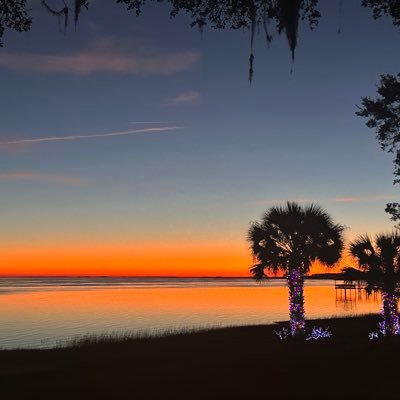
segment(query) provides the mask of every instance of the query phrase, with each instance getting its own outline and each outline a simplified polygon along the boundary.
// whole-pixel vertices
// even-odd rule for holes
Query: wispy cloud
[[[75,177],[61,176],[42,173],[34,172],[27,172],[10,171],[6,172],[0,172],[0,181],[9,180],[33,180],[46,181],[63,184],[70,185],[78,185],[84,183],[84,180]]]
[[[298,198],[290,199],[281,199],[261,200],[252,202],[252,204],[257,205],[276,205],[285,204],[289,201],[292,201],[300,203],[312,203],[318,200],[314,199],[301,197]]]
[[[161,132],[181,129],[184,127],[175,126],[170,127],[156,127],[140,129],[107,133],[100,134],[82,135],[55,136],[45,137],[19,139],[6,141],[0,141],[0,146],[8,145],[31,144],[43,142],[62,141],[89,139],[111,137],[124,136],[141,133]]]
[[[377,201],[381,200],[384,201],[388,201],[397,199],[399,198],[393,195],[367,195],[363,196],[358,196],[340,197],[334,198],[330,200],[334,202],[345,203],[359,202],[366,201]]]
[[[188,69],[200,60],[200,55],[193,51],[169,52],[136,43],[124,43],[113,37],[106,37],[94,43],[91,47],[68,54],[45,54],[14,52],[0,52],[0,66],[16,71],[31,71],[47,73],[51,72],[81,74],[87,74],[95,72],[105,72],[139,74],[169,74]]]
[[[191,91],[184,93],[180,94],[177,96],[166,101],[166,105],[171,106],[176,106],[182,104],[191,104],[198,103],[201,99],[201,94],[197,91]]]
[[[342,203],[367,202],[365,201],[383,201],[398,200],[398,197],[391,195],[364,195],[362,196],[349,196],[330,198],[310,198],[302,197],[291,199],[282,199],[262,200],[253,202],[252,204],[261,205],[271,205],[284,204],[288,201],[294,201],[300,203],[317,203],[321,202],[323,203],[327,202]]]
[[[353,202],[361,200],[360,199],[356,197],[338,197],[333,199],[334,202],[346,203]]]

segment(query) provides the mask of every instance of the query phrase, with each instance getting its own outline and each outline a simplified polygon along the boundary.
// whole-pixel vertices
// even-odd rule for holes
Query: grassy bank
[[[376,330],[377,316],[364,317],[309,321],[308,326],[329,326],[335,337],[324,341],[293,343],[289,341],[279,341],[273,332],[278,326],[245,326],[184,333],[155,338],[138,338],[87,340],[62,348],[47,350],[16,350],[0,352],[0,390],[4,399],[189,399],[365,399],[398,399],[400,343],[388,343],[369,341],[367,335],[369,331]]]

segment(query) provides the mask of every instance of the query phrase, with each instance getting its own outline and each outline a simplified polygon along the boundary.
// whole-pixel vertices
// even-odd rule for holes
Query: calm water
[[[259,284],[249,279],[190,279],[120,278],[60,278],[22,279],[0,278],[0,348],[31,347],[46,347],[81,335],[117,332],[155,332],[179,328],[271,323],[288,319],[288,296],[284,280],[272,280],[266,283]],[[307,318],[312,318],[360,314],[380,311],[380,298],[362,295],[360,299],[355,293],[345,299],[335,293],[334,280],[307,280],[305,289]]]

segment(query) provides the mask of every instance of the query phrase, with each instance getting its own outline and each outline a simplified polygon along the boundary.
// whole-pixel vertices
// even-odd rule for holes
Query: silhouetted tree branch
[[[0,0],[0,47],[4,47],[3,46],[2,38],[6,28],[14,30],[21,32],[24,31],[28,31],[31,27],[32,19],[28,15],[28,11],[26,7],[26,0]]]
[[[362,98],[362,104],[356,114],[363,117],[367,118],[366,126],[376,130],[378,140],[382,149],[395,154],[394,165],[395,165],[394,172],[394,184],[400,183],[400,74],[396,76],[390,75],[381,75],[380,85],[377,90],[378,97],[374,99],[367,97]],[[393,221],[400,221],[400,203],[388,203],[386,207],[385,211],[390,214]]]
[[[253,75],[253,64],[254,60],[253,43],[256,30],[263,29],[268,44],[273,38],[270,28],[273,24],[277,33],[286,35],[293,60],[295,56],[295,50],[297,46],[299,21],[306,20],[311,29],[317,26],[320,14],[317,8],[318,0],[228,0],[224,1],[206,0],[158,0],[170,3],[172,7],[170,15],[174,17],[181,12],[189,13],[191,20],[190,27],[196,27],[201,31],[207,25],[214,29],[249,29],[251,38],[249,62],[249,78],[251,82]],[[133,10],[139,15],[145,0],[117,0],[118,2],[127,5],[128,10]]]
[[[320,0],[147,0],[150,2],[169,3],[171,7],[170,17],[174,17],[183,11],[190,16],[191,20],[190,26],[195,27],[201,30],[207,25],[214,29],[249,29],[251,38],[249,62],[249,77],[251,82],[254,64],[253,43],[255,33],[260,29],[264,31],[267,43],[272,42],[271,24],[277,34],[286,34],[293,61],[298,40],[298,30],[300,21],[305,21],[312,30],[317,25],[321,15],[317,7]],[[32,20],[28,15],[26,0],[0,0],[0,40],[6,28],[22,31],[30,29]],[[90,0],[41,0],[42,5],[51,14],[59,18],[64,18],[64,32],[67,28],[70,12],[73,8],[74,21],[76,26],[83,7],[88,9]],[[374,19],[384,16],[390,16],[394,25],[400,25],[400,0],[361,0],[361,6],[372,9]],[[116,0],[116,2],[124,5],[138,16],[146,4],[146,0]]]
[[[60,23],[60,17],[64,15],[64,32],[65,34],[68,25],[69,13],[69,7],[64,2],[64,6],[59,10],[54,9],[48,5],[46,1],[42,0],[42,4],[44,7],[49,13],[50,14],[58,17]]]
[[[392,19],[393,25],[398,26],[400,25],[400,2],[397,0],[362,0],[362,6],[364,7],[371,8],[373,12],[373,19],[377,19],[384,15],[390,16]]]

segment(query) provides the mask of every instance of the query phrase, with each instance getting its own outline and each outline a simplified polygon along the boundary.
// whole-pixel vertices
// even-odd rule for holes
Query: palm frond
[[[377,268],[379,264],[379,257],[376,253],[376,251],[373,245],[371,240],[367,234],[363,236],[359,236],[357,239],[350,243],[349,250],[351,255],[355,258],[362,269],[366,269]]]
[[[343,277],[344,281],[347,282],[361,281],[365,280],[365,272],[362,271],[358,269],[351,267],[345,267],[341,270]]]
[[[265,212],[260,222],[256,222],[251,225],[247,238],[253,253],[257,260],[264,268],[275,272],[279,270],[286,272],[293,267],[300,268],[303,273],[307,273],[312,263],[317,260],[328,266],[332,266],[339,260],[343,247],[342,233],[344,228],[340,225],[334,224],[329,214],[322,208],[315,204],[303,207],[297,203],[288,201],[284,206],[274,206]]]
[[[350,244],[350,252],[358,262],[360,268],[364,271],[364,275],[367,286],[366,288],[369,293],[373,291],[381,290],[390,293],[395,293],[400,285],[400,236],[396,233],[376,235],[373,242],[367,235],[361,236]]]
[[[262,279],[267,278],[267,275],[265,273],[264,266],[261,264],[256,264],[251,267],[250,266],[250,271],[253,277],[256,281],[261,281]]]

